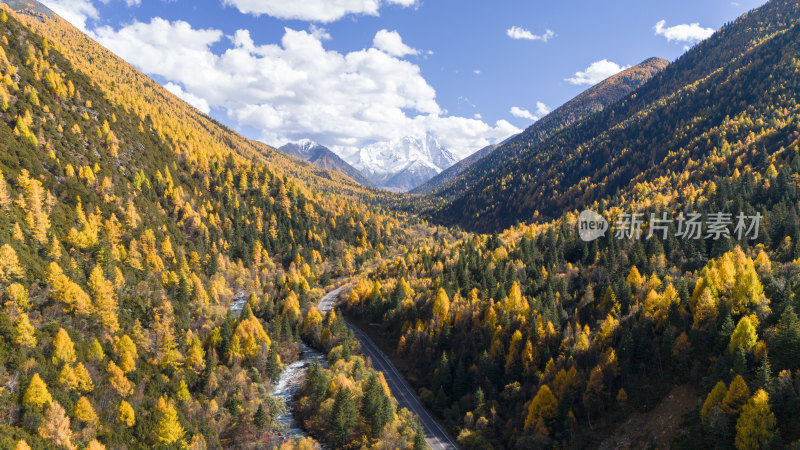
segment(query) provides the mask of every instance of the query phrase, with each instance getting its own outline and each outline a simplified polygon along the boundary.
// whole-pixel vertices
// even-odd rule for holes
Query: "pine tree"
[[[358,415],[354,400],[349,389],[345,387],[340,387],[336,394],[331,412],[330,421],[330,428],[333,439],[333,443],[338,446],[344,446],[348,441],[350,436],[358,422]]]
[[[269,417],[264,408],[263,404],[259,404],[258,408],[256,412],[253,417],[254,424],[257,428],[262,429],[266,426],[269,421]]]
[[[603,402],[605,395],[605,387],[603,381],[603,373],[602,368],[598,365],[593,368],[583,396],[583,402],[585,407],[590,411],[603,404]]]
[[[776,419],[769,406],[769,395],[763,390],[758,390],[742,408],[742,412],[736,424],[736,435],[735,442],[736,448],[741,450],[752,449],[767,448],[773,436],[776,423]]]
[[[426,450],[430,448],[427,443],[425,439],[423,428],[418,424],[415,427],[415,432],[413,446],[413,450]]]
[[[757,386],[764,390],[768,392],[772,392],[772,386],[773,382],[772,377],[772,371],[770,362],[768,356],[765,356],[762,362],[757,371],[755,378],[755,382]]]
[[[773,359],[777,371],[787,369],[793,371],[800,368],[800,322],[793,308],[790,304],[784,310],[778,323],[777,330],[771,343]]]
[[[268,375],[271,380],[276,381],[279,379],[282,369],[277,342],[273,341],[269,351],[267,365],[267,371]]]
[[[361,403],[361,416],[364,417],[368,425],[372,437],[374,438],[380,435],[384,427],[392,418],[393,414],[390,401],[376,375],[373,371],[364,389],[364,394]]]
[[[601,303],[601,308],[606,311],[615,316],[618,317],[620,313],[620,305],[618,301],[615,292],[610,284],[606,289],[602,298]]]

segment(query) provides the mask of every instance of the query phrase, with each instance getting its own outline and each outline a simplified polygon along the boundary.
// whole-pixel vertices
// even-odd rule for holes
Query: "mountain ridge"
[[[592,202],[610,198],[646,178],[645,172],[657,177],[668,166],[682,172],[692,159],[688,143],[700,138],[712,126],[726,126],[726,118],[744,114],[747,109],[766,108],[751,85],[743,81],[744,75],[756,77],[770,89],[779,89],[748,65],[751,58],[759,57],[764,44],[788,32],[799,22],[800,6],[797,2],[776,0],[746,14],[697,45],[622,100],[543,140],[518,138],[505,146],[510,157],[497,166],[492,177],[484,177],[447,205],[431,213],[440,223],[457,223],[475,230],[492,231],[520,222],[552,218]],[[719,104],[710,97],[710,93],[739,101]],[[705,111],[697,120],[689,121],[697,109]],[[691,144],[710,151],[707,144]],[[738,90],[732,90],[731,85],[739,85]],[[673,132],[683,128],[682,134]]]
[[[634,66],[609,77],[587,89],[534,123],[521,133],[510,138],[498,145],[486,147],[465,159],[464,164],[460,162],[413,190],[413,194],[430,194],[448,199],[452,199],[466,191],[479,179],[488,175],[514,153],[517,149],[505,151],[503,147],[514,141],[521,140],[537,142],[593,113],[597,112],[619,100],[643,84],[668,65],[668,61],[655,57],[651,57]]]
[[[328,170],[337,171],[349,177],[360,184],[371,188],[371,183],[361,172],[345,161],[334,152],[322,145],[310,140],[305,139],[294,143],[288,143],[282,146],[278,149],[290,155],[312,164],[317,167]]]
[[[440,144],[434,136],[427,134],[422,137],[407,136],[387,141],[381,141],[366,146],[343,158],[360,171],[376,186],[395,191],[408,191],[456,163],[457,159],[450,151]]]

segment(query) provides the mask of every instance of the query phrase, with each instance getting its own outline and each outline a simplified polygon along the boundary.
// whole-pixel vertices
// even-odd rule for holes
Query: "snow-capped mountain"
[[[307,161],[316,166],[325,169],[337,171],[343,173],[362,185],[371,186],[370,182],[360,171],[349,164],[328,148],[308,139],[303,139],[295,143],[290,143],[278,148],[283,152],[300,159]]]
[[[365,147],[351,155],[344,157],[348,162],[363,173],[375,186],[398,191],[407,191],[426,181],[456,163],[458,159],[431,135],[426,135],[419,138],[410,136],[389,141],[378,142]]]

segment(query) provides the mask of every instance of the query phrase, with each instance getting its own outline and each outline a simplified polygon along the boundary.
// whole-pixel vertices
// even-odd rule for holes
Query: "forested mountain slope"
[[[305,140],[298,143],[288,143],[278,149],[290,155],[310,163],[317,167],[342,173],[364,186],[371,186],[369,180],[360,172],[329,149],[311,141]]]
[[[668,65],[668,61],[658,58],[650,58],[635,66],[610,77],[593,86],[545,116],[518,135],[511,138],[499,145],[485,148],[448,169],[412,191],[416,194],[424,194],[432,192],[434,196],[451,199],[459,196],[484,177],[493,177],[496,169],[520,152],[522,142],[526,147],[541,141],[551,135],[593,113],[603,109],[624,97],[643,84]]]
[[[630,434],[625,445],[646,448],[779,448],[800,446],[800,425],[795,411],[800,407],[800,299],[800,220],[798,214],[800,167],[800,77],[800,3],[793,1],[772,1],[730,25],[686,55],[690,68],[678,61],[624,101],[590,117],[524,153],[543,165],[523,165],[518,178],[510,172],[504,190],[497,188],[499,207],[489,210],[492,219],[474,226],[492,228],[527,204],[557,218],[514,227],[489,235],[470,235],[461,240],[418,247],[401,260],[382,265],[356,285],[347,300],[346,314],[381,326],[375,331],[400,363],[424,402],[445,422],[464,448],[616,448],[618,433],[637,427],[628,420],[667,411],[650,421],[664,424],[664,430]],[[579,237],[577,208],[586,207],[600,213],[612,224],[605,236],[588,243]],[[616,236],[625,227],[616,223],[622,213],[641,213],[644,220],[641,238]],[[713,213],[730,214],[730,237],[709,235],[708,221]],[[706,224],[698,238],[679,234],[686,229],[679,216],[699,212]],[[737,215],[760,218],[758,232],[736,236]],[[547,189],[546,196],[515,197],[518,180]],[[663,236],[659,230],[648,239],[652,216],[669,219]],[[593,129],[597,131],[576,152],[568,145]],[[666,89],[671,84],[681,86],[670,94]],[[702,79],[684,86],[693,75]],[[677,68],[695,71],[691,77]]]
[[[332,380],[318,396],[330,400],[307,430],[332,446],[355,441],[404,448],[425,446],[414,417],[398,409],[381,379],[356,352],[357,343],[336,315],[321,316],[312,305],[334,277],[345,276],[407,241],[396,219],[374,213],[358,200],[371,201],[371,194],[341,175],[313,168],[238,136],[188,106],[54,16],[18,15],[0,3],[0,257],[0,448],[171,448],[175,447],[208,448],[281,445],[281,426],[275,419],[283,409],[268,393],[283,366],[297,358],[301,334],[317,330],[324,338],[319,347],[330,352]],[[380,422],[357,407],[362,403],[380,405]],[[238,318],[229,312],[234,297],[248,300]],[[347,426],[329,434],[328,421],[341,420],[345,413]],[[303,448],[317,448],[319,444],[308,438]],[[339,398],[342,408],[330,409]]]
[[[219,155],[231,152],[247,158],[259,157],[270,166],[295,179],[302,185],[311,189],[308,194],[316,196],[315,192],[326,192],[375,204],[392,202],[396,195],[382,191],[368,189],[339,173],[303,164],[299,164],[281,152],[265,144],[245,138],[187,104],[65,21],[40,12],[43,7],[36,2],[23,2],[12,2],[25,13],[19,16],[27,26],[49,40],[70,62],[75,70],[90,78],[110,102],[128,107],[133,114],[152,122],[153,129],[169,141],[174,152],[187,154],[201,164],[212,155]],[[31,8],[27,4],[39,5]]]
[[[717,158],[727,159],[728,146],[751,139],[764,140],[758,146],[792,140],[796,86],[795,64],[785,42],[787,30],[797,23],[800,7],[796,1],[783,0],[770,2],[728,25],[692,49],[622,101],[597,113],[541,142],[518,139],[508,144],[510,157],[490,175],[484,177],[469,190],[432,215],[438,220],[480,230],[497,230],[517,222],[556,217],[588,203],[624,194],[638,182],[679,173],[698,164],[703,171],[691,170],[696,176],[707,169],[733,172],[735,159],[726,164],[716,164]],[[745,151],[740,161],[746,163],[752,155]]]

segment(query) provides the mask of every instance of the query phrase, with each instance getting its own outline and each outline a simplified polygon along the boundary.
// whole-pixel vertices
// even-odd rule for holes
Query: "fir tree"
[[[358,423],[358,414],[356,409],[355,402],[349,389],[345,387],[340,387],[336,394],[331,412],[330,421],[330,431],[333,438],[333,443],[338,446],[343,446],[349,441],[349,437]]]

